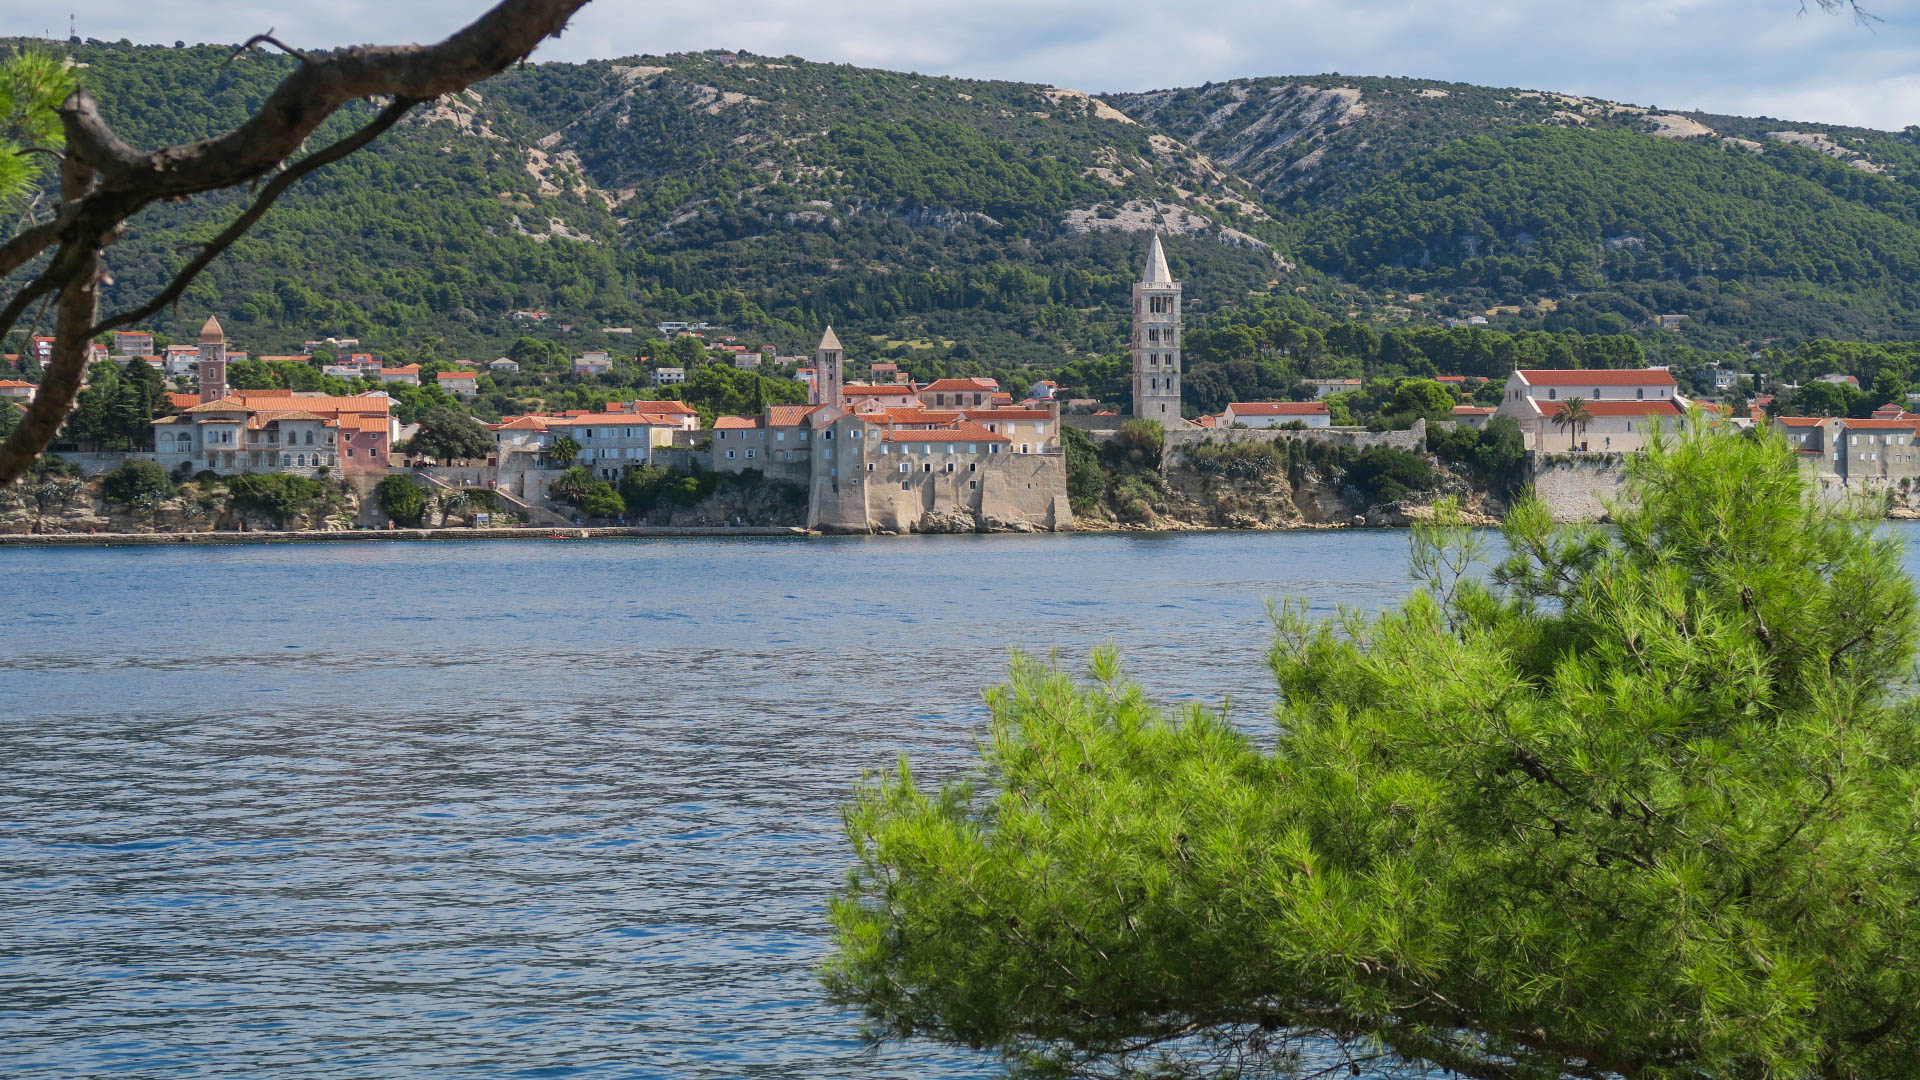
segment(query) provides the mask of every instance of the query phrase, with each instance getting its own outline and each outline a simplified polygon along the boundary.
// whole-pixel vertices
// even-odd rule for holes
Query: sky
[[[729,0],[719,3],[594,0],[537,59],[577,60],[722,48],[935,74],[1042,82],[1094,92],[1179,87],[1246,76],[1315,74],[1398,75],[1584,94],[1669,110],[1691,110],[1898,129],[1920,122],[1920,0],[1861,0],[1877,23],[1799,11],[1799,0],[1163,0],[1145,3],[1086,0]],[[233,41],[270,28],[295,47],[438,40],[485,8],[481,0],[69,0],[64,4],[3,6],[0,35],[65,35],[69,10],[82,37],[166,44]]]

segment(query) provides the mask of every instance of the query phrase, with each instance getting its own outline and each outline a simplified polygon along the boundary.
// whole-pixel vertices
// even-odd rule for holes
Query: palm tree
[[[1555,425],[1565,431],[1570,431],[1569,442],[1569,450],[1574,449],[1574,439],[1585,430],[1594,417],[1586,401],[1579,397],[1570,397],[1561,402],[1561,408],[1554,418]]]
[[[570,435],[561,435],[548,446],[546,453],[548,458],[564,469],[572,465],[579,455],[581,447]]]

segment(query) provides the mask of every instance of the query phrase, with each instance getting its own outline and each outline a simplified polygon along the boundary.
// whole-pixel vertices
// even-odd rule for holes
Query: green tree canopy
[[[1537,503],[1518,508],[1504,528],[1508,554],[1489,576],[1472,572],[1473,533],[1429,527],[1416,534],[1415,568],[1426,584],[1397,610],[1314,623],[1295,605],[1280,610],[1270,662],[1283,697],[1273,728],[1257,731],[1195,706],[1167,716],[1101,652],[1090,684],[1027,658],[989,698],[992,720],[977,778],[925,787],[906,765],[861,787],[845,818],[858,863],[832,909],[837,946],[824,975],[835,1000],[862,1008],[875,1038],[928,1037],[1002,1052],[1018,1076],[1263,1076],[1351,1061],[1355,1072],[1442,1070],[1487,1080],[1907,1077],[1920,1056],[1920,968],[1911,961],[1920,927],[1920,829],[1914,810],[1920,747],[1912,707],[1890,695],[1913,671],[1916,613],[1897,538],[1816,505],[1784,441],[1690,430],[1636,458],[1614,529],[1555,527]]]
[[[484,459],[494,451],[493,437],[486,427],[466,413],[450,408],[435,406],[427,408],[419,420],[419,430],[410,441],[410,452],[442,461],[457,459]]]
[[[426,491],[409,476],[396,473],[383,478],[375,488],[375,496],[383,514],[396,523],[411,527],[419,524],[427,509]]]

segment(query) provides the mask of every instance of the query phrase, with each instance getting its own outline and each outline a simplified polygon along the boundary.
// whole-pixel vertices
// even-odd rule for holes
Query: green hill
[[[708,53],[518,67],[412,118],[373,146],[303,182],[155,328],[180,340],[217,310],[240,348],[274,354],[310,338],[350,337],[404,359],[498,356],[529,331],[571,349],[636,345],[598,330],[675,319],[718,322],[791,352],[809,347],[823,323],[836,323],[855,360],[896,359],[917,375],[1091,371],[1124,340],[1128,294],[1149,229],[1163,232],[1197,319],[1286,300],[1293,320],[1416,328],[1490,312],[1498,329],[1633,333],[1648,341],[1727,349],[1832,337],[1874,340],[1920,336],[1920,147],[1909,134],[1671,112],[1558,94],[1416,80],[1330,76],[1258,79],[1098,99],[1043,85],[943,78],[778,58]],[[122,135],[142,145],[196,138],[234,126],[296,61],[286,56],[92,42],[67,48]],[[112,252],[109,306],[154,288],[241,204],[237,194],[153,209]],[[328,125],[335,136],[371,114],[361,105]],[[534,330],[510,316],[522,309],[553,314]],[[1660,315],[1687,315],[1674,335],[1653,328]]]
[[[1871,338],[1914,336],[1920,300],[1908,285],[1920,242],[1920,148],[1912,135],[1772,120],[1670,112],[1568,95],[1428,81],[1327,76],[1247,80],[1108,98],[1111,104],[1189,143],[1255,184],[1293,230],[1291,247],[1307,265],[1374,291],[1425,293],[1412,317],[1463,316],[1514,305],[1530,308],[1517,322],[1594,331],[1646,330],[1658,314],[1687,315],[1685,337],[1697,344],[1725,346],[1826,335]]]
[[[832,320],[860,359],[896,356],[921,375],[989,360],[1000,367],[1050,367],[1077,353],[1112,349],[1124,336],[1125,305],[1149,227],[1180,235],[1171,246],[1206,306],[1264,291],[1284,266],[1268,245],[1282,234],[1246,185],[1175,141],[1141,128],[1084,95],[1021,84],[932,78],[799,61],[699,55],[518,67],[407,122],[372,147],[302,183],[198,285],[163,331],[182,337],[213,309],[243,346],[270,353],[307,338],[350,335],[375,348],[494,355],[526,330],[510,313],[538,309],[577,327],[568,345],[609,345],[591,330],[677,319],[722,322],[794,351],[808,346]],[[227,63],[225,49],[89,44],[71,49],[110,119],[137,145],[197,137],[236,123],[294,61],[255,54]],[[184,245],[213,231],[238,204],[238,195],[159,209],[114,249],[112,302],[155,287],[179,260]],[[363,107],[329,125],[335,134],[368,115]]]

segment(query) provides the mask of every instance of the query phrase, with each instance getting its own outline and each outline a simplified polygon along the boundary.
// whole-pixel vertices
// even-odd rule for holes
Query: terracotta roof
[[[1826,417],[1783,417],[1776,417],[1777,422],[1787,427],[1812,427],[1830,422],[1834,418]]]
[[[474,380],[478,376],[472,371],[457,371],[455,372],[439,372],[436,377],[439,381]]]
[[[998,390],[998,384],[995,380],[978,377],[966,378],[942,378],[920,388],[924,391],[971,391],[992,392]]]
[[[389,430],[389,418],[384,414],[377,415],[357,414],[340,414],[336,419],[342,430],[357,431],[370,431],[385,432]]]
[[[417,376],[419,372],[419,364],[409,364],[398,367],[387,367],[383,366],[380,370],[382,375],[391,374],[412,374]]]
[[[995,409],[967,409],[962,411],[966,417],[974,419],[1040,420],[1052,420],[1052,413],[1046,410],[1041,410],[1010,408],[997,408]]]
[[[1452,410],[1453,414],[1459,416],[1469,416],[1490,415],[1496,411],[1494,407],[1485,406],[1457,405]]]
[[[1228,407],[1236,416],[1328,415],[1330,411],[1328,405],[1322,401],[1313,402],[1280,402],[1232,403]]]
[[[990,442],[1011,443],[1011,439],[1005,435],[989,431],[978,423],[964,422],[951,427],[929,430],[890,430],[882,433],[883,440],[893,442]]]
[[[33,386],[35,384],[20,380],[0,380],[0,387],[16,388]]]
[[[808,415],[821,406],[815,405],[789,405],[772,405],[768,411],[768,426],[773,427],[796,427],[801,425]]]
[[[546,430],[546,423],[542,418],[532,415],[522,415],[489,427],[493,430]]]
[[[659,414],[626,412],[620,413],[570,411],[560,416],[550,416],[542,418],[548,426],[555,427],[599,425],[603,426],[632,425],[649,426],[654,424],[678,426],[678,419]]]
[[[1436,381],[1449,384],[1456,383],[1464,384],[1467,380],[1467,377],[1462,375],[1439,375],[1434,377]]]
[[[851,396],[912,396],[916,390],[911,383],[874,385],[862,384],[847,384],[842,387],[842,393]]]
[[[713,426],[715,430],[755,429],[759,427],[759,420],[751,418],[738,416],[722,416],[716,418]]]
[[[192,393],[167,393],[168,404],[177,410],[187,409],[199,404],[199,395]]]
[[[238,412],[250,411],[251,407],[234,396],[230,395],[204,404],[198,404],[184,410],[188,413]]]
[[[617,412],[634,411],[669,415],[696,416],[698,411],[682,402],[677,400],[656,400],[640,399],[636,402],[609,402],[605,407],[606,412]]]
[[[1669,371],[1645,369],[1518,369],[1514,372],[1528,385],[1539,386],[1632,386],[1655,385],[1670,386],[1677,385]]]
[[[224,341],[224,332],[216,316],[210,315],[201,329],[200,337],[203,342],[218,341]]]
[[[1685,411],[1669,399],[1624,401],[1598,400],[1585,402],[1588,411],[1593,417],[1620,416],[1646,416],[1650,415],[1683,416]],[[1564,406],[1564,401],[1534,401],[1535,405],[1549,418],[1557,416]]]
[[[1905,430],[1912,431],[1920,427],[1920,419],[1860,419],[1848,418],[1841,421],[1846,428],[1864,430]]]

